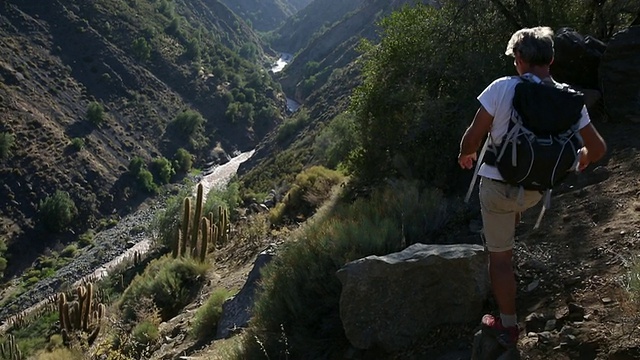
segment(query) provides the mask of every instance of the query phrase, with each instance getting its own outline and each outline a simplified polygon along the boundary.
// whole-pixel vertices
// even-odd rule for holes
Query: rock
[[[552,331],[556,329],[557,321],[558,320],[552,319],[547,321],[544,327],[544,331]]]
[[[601,92],[599,90],[591,89],[580,89],[584,96],[584,101],[586,106],[590,109],[595,105],[601,100],[602,96]]]
[[[525,327],[528,332],[538,332],[543,330],[547,321],[545,316],[540,313],[530,313],[525,319]]]
[[[574,303],[569,303],[568,306],[569,311],[567,316],[568,320],[573,321],[582,321],[586,312],[584,307],[578,304]]]
[[[640,346],[633,346],[614,350],[609,353],[607,359],[610,360],[632,360],[640,358]]]
[[[637,97],[640,92],[640,26],[633,26],[627,29],[614,34],[607,44],[607,48],[602,57],[599,70],[605,109],[611,121],[621,122],[623,121],[640,122],[640,102]]]
[[[551,332],[547,331],[545,331],[537,334],[538,336],[538,340],[542,343],[543,343],[547,344],[551,342],[552,336]]]
[[[481,317],[483,304],[489,293],[489,285],[487,269],[487,257],[481,245],[428,245],[417,243],[400,252],[382,256],[371,256],[348,263],[336,273],[342,284],[340,303],[340,313],[346,336],[354,347],[367,350],[377,345],[387,352],[403,351],[439,325],[476,322]]]
[[[582,276],[578,275],[571,277],[564,280],[565,287],[566,286],[570,286],[575,285],[581,282],[582,280]]]
[[[563,82],[583,88],[594,89],[599,89],[598,70],[603,53],[607,46],[599,40],[589,36],[584,36],[570,28],[561,28],[556,33],[554,40],[554,49],[555,47],[554,61],[551,67],[551,71],[554,77],[557,81]]]
[[[526,291],[527,292],[531,292],[536,289],[539,285],[540,283],[539,279],[536,279],[533,281],[527,286]]]
[[[538,271],[543,272],[541,271],[546,271],[548,270],[548,266],[542,261],[537,259],[528,259],[522,266],[523,268],[527,268]]]
[[[473,348],[471,360],[512,360],[520,359],[520,355],[517,349],[507,350],[498,343],[495,338],[486,334],[485,335],[480,329],[474,336]]]
[[[216,339],[228,338],[236,329],[246,327],[251,317],[252,311],[254,304],[254,299],[260,278],[260,270],[273,259],[273,255],[267,252],[264,252],[258,255],[253,268],[250,272],[244,285],[238,294],[231,299],[225,302],[222,307],[222,314],[217,326]]]

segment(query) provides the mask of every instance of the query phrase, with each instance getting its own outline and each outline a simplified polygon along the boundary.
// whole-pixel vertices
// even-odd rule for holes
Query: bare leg
[[[492,290],[498,305],[500,313],[507,315],[516,315],[516,309],[515,299],[516,295],[516,285],[512,262],[512,250],[501,252],[490,252],[489,259],[489,271]]]

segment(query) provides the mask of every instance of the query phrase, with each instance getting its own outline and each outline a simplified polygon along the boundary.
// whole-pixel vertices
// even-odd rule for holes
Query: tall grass
[[[217,328],[217,324],[222,314],[222,304],[231,296],[231,292],[225,289],[216,289],[209,297],[207,300],[196,312],[191,330],[191,335],[197,339],[204,339],[216,334]]]
[[[294,240],[284,245],[279,255],[263,271],[263,289],[256,303],[253,319],[244,344],[246,353],[239,356],[245,358],[264,358],[266,353],[270,358],[327,358],[347,345],[339,314],[339,302],[341,285],[335,274],[346,263],[370,255],[382,255],[401,250],[408,235],[428,243],[430,232],[447,224],[446,201],[439,192],[428,189],[421,189],[418,183],[401,182],[395,187],[373,192],[368,199],[359,199],[350,204],[339,203],[330,209],[320,212],[323,216],[310,221],[298,234]],[[419,220],[409,221],[408,216]]]

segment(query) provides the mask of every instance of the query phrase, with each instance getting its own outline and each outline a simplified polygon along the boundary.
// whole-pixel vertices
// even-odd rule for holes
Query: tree
[[[58,233],[67,228],[73,221],[77,215],[77,209],[75,204],[67,192],[58,190],[51,196],[49,196],[40,202],[39,211],[40,218],[46,229],[52,232]]]
[[[507,63],[499,58],[510,35],[510,31],[504,20],[487,9],[487,1],[471,2],[448,2],[439,9],[421,4],[398,11],[381,22],[382,33],[380,43],[376,45],[365,41],[360,48],[364,54],[363,83],[355,90],[352,102],[359,145],[350,167],[361,177],[374,181],[392,176],[403,176],[421,179],[427,183],[446,188],[450,183],[455,170],[458,141],[465,127],[470,121],[477,106],[475,97],[494,78],[507,74]]]
[[[245,43],[241,48],[239,52],[239,55],[245,59],[250,60],[255,60],[258,53],[258,49],[255,43]]]
[[[346,112],[335,117],[320,133],[316,138],[314,144],[314,152],[319,159],[322,159],[323,164],[329,168],[335,169],[338,165],[349,157],[350,153],[354,150],[357,143],[356,132],[356,126],[352,113]]]
[[[202,127],[204,123],[204,119],[198,112],[191,110],[187,110],[177,116],[173,123],[176,129],[183,138],[190,139],[202,131]]]

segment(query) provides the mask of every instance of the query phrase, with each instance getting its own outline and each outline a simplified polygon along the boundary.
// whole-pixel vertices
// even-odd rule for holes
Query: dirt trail
[[[518,304],[520,317],[527,326],[521,345],[523,359],[640,359],[640,336],[637,304],[632,301],[627,290],[630,270],[640,252],[640,139],[637,135],[640,125],[626,124],[595,123],[608,144],[610,151],[604,160],[592,166],[584,173],[574,178],[553,197],[552,207],[545,215],[540,230],[532,230],[537,214],[537,208],[527,213],[519,233],[516,262],[518,271]]]

